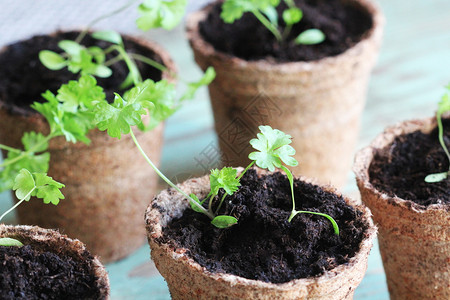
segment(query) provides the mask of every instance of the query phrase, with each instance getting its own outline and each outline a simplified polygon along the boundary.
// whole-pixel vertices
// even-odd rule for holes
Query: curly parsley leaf
[[[27,151],[38,152],[42,152],[48,149],[48,142],[45,136],[41,133],[37,133],[33,131],[34,132],[26,132],[23,136],[21,140],[25,150]]]
[[[223,188],[228,195],[231,195],[238,190],[238,188],[240,185],[239,179],[237,177],[237,170],[233,168],[229,167],[225,167],[220,170],[216,169],[211,170],[210,178],[210,182],[211,192],[215,195],[217,195],[220,188]]]
[[[297,160],[290,156],[295,154],[295,151],[293,147],[289,145],[291,142],[291,136],[277,129],[273,129],[269,126],[259,126],[261,133],[257,133],[257,139],[252,139],[250,143],[258,152],[253,152],[249,154],[249,158],[255,161],[258,166],[264,169],[268,169],[272,171],[282,166],[282,162],[289,166],[294,166],[298,165]]]
[[[21,200],[29,201],[32,195],[44,200],[42,201],[46,204],[51,203],[55,205],[59,204],[60,199],[64,199],[64,195],[61,193],[60,189],[64,187],[64,185],[54,180],[48,176],[44,173],[31,173],[26,169],[22,169],[16,177],[15,182],[13,188],[15,191],[16,197]]]
[[[138,10],[140,17],[136,21],[138,28],[145,31],[153,28],[157,28],[161,27],[167,30],[173,29],[181,20],[185,12],[187,0],[146,0],[141,4],[139,5]]]
[[[58,95],[55,97],[62,103],[64,112],[76,113],[80,109],[92,108],[96,102],[105,100],[105,95],[102,87],[98,86],[95,78],[91,76],[87,75],[82,75],[78,81],[72,80],[67,83],[62,85],[58,91]]]

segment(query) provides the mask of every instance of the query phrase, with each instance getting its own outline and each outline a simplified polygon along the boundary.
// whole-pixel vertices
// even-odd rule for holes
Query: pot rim
[[[10,225],[0,224],[0,236],[12,237],[24,240],[33,245],[40,245],[44,244],[45,251],[50,251],[56,254],[65,253],[80,262],[81,254],[87,251],[86,247],[82,242],[77,239],[72,239],[56,230],[42,228],[37,226],[17,225]],[[105,267],[100,262],[97,257],[92,256],[91,268],[96,278],[95,284],[100,294],[100,299],[109,299],[110,287],[109,279]]]
[[[374,157],[374,155],[393,142],[396,136],[411,133],[418,130],[422,131],[424,133],[429,133],[437,126],[436,117],[429,117],[431,118],[409,120],[400,122],[388,127],[373,140],[370,145],[363,148],[356,153],[354,161],[353,170],[356,176],[357,183],[365,189],[370,191],[376,195],[378,199],[382,199],[386,204],[403,208],[415,213],[434,215],[440,214],[444,210],[450,210],[450,204],[432,204],[426,207],[410,200],[401,198],[397,196],[390,196],[384,192],[378,189],[370,182],[369,169]]]
[[[154,198],[148,207],[145,214],[147,233],[150,245],[155,243],[171,256],[173,260],[186,263],[197,272],[201,272],[203,276],[209,277],[210,279],[222,281],[229,283],[232,287],[247,286],[251,286],[259,288],[283,291],[320,284],[329,280],[345,276],[346,273],[350,273],[355,265],[368,256],[377,232],[377,228],[372,221],[370,211],[364,204],[359,204],[354,200],[348,197],[343,196],[347,204],[357,209],[363,213],[362,218],[366,221],[369,226],[364,238],[360,244],[360,249],[347,263],[339,265],[317,277],[296,279],[283,283],[273,283],[250,279],[239,276],[226,273],[213,273],[207,270],[187,255],[186,256],[187,249],[183,248],[179,248],[175,251],[171,246],[166,243],[157,242],[156,239],[162,236],[162,231],[161,218],[163,215],[159,210],[157,204],[154,209],[153,207],[161,196],[172,196],[178,194],[175,190],[170,188],[163,191]],[[183,183],[178,185],[181,189],[185,189],[193,185],[201,185],[203,194],[208,192],[203,189],[208,189],[209,185],[209,175],[188,180]],[[333,186],[317,184],[316,180],[300,176],[294,176],[297,178],[308,183],[319,185],[326,191],[342,196]],[[178,213],[184,211],[189,205],[187,199],[183,199],[182,208]],[[269,173],[268,172],[258,169],[259,174]],[[169,212],[170,220],[174,217],[173,213]],[[237,172],[241,172],[243,168],[239,167]]]
[[[275,71],[286,73],[295,73],[316,70],[328,65],[333,65],[348,60],[348,58],[359,54],[370,44],[374,42],[378,44],[381,43],[382,35],[385,19],[378,5],[372,1],[366,0],[345,0],[344,2],[358,5],[368,13],[372,18],[373,23],[371,28],[364,34],[360,41],[345,51],[335,56],[329,56],[317,60],[309,61],[277,62],[272,60],[262,59],[253,61],[249,61],[215,49],[212,45],[203,38],[199,30],[199,23],[203,21],[207,18],[209,12],[216,1],[207,5],[200,10],[192,13],[187,17],[186,24],[186,30],[189,41],[192,47],[200,52],[205,57],[210,57],[234,65],[236,68],[243,69],[251,68],[256,70]]]

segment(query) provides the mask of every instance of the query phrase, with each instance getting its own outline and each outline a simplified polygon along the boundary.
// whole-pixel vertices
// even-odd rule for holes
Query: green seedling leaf
[[[5,237],[1,238],[0,239],[0,246],[14,247],[21,247],[24,245],[19,240],[11,238]]]
[[[51,70],[59,70],[65,67],[67,64],[66,60],[60,55],[52,51],[47,50],[43,50],[39,52],[39,58],[42,64],[47,68]]]
[[[17,199],[22,200],[29,201],[32,195],[36,188],[36,184],[34,178],[30,172],[26,169],[22,169],[16,177],[15,179],[15,183],[13,187],[13,190],[15,190],[15,194],[17,198]]]
[[[212,194],[217,195],[220,188],[223,188],[228,195],[231,195],[238,190],[238,188],[240,185],[239,179],[237,177],[237,170],[233,168],[229,167],[225,167],[220,170],[216,169],[211,170],[210,179],[210,185]]]
[[[303,11],[296,7],[292,7],[285,10],[282,15],[283,19],[287,26],[288,25],[292,25],[298,23],[302,19],[303,15]]]
[[[97,85],[97,81],[93,76],[87,75],[82,75],[78,81],[72,80],[67,83],[62,85],[58,91],[57,100],[62,103],[62,108],[64,112],[76,113],[80,110],[93,108],[95,104],[102,101],[106,101],[106,97],[103,91],[103,88]]]
[[[223,215],[219,215],[221,216],[216,216],[211,222],[214,226],[221,229],[230,227],[238,223],[237,219],[231,216]]]
[[[123,41],[121,35],[115,31],[109,30],[107,31],[98,31],[93,33],[92,36],[94,38],[100,40],[106,41],[114,44],[121,45],[123,44]]]
[[[273,129],[269,126],[259,126],[261,133],[257,133],[257,139],[252,139],[250,143],[254,149],[259,150],[259,152],[253,152],[249,154],[249,159],[254,160],[259,167],[273,172],[275,168],[279,168],[282,166],[282,162],[289,166],[294,166],[298,165],[297,160],[290,156],[295,154],[295,150],[289,145],[291,142],[291,136],[277,129]]]
[[[449,176],[448,172],[443,172],[441,173],[436,173],[428,175],[425,178],[425,182],[429,183],[433,183],[440,182],[444,180]]]
[[[276,26],[278,26],[278,13],[275,7],[269,5],[262,11],[267,18],[268,18],[270,22]]]
[[[84,49],[85,48],[76,42],[71,40],[63,40],[58,43],[59,48],[60,48],[69,55],[73,57],[79,57],[81,53]]]
[[[195,194],[190,194],[190,197],[198,203],[198,204],[203,205],[203,204],[205,200],[201,201],[198,198]],[[199,207],[194,204],[190,202],[190,207],[195,211],[199,213],[203,213],[203,212]]]
[[[48,143],[45,136],[41,133],[37,133],[33,131],[34,132],[26,132],[23,136],[21,140],[25,150],[27,151],[36,152],[41,152],[46,151],[48,147]]]
[[[47,204],[51,203],[55,205],[59,203],[60,199],[64,199],[64,195],[59,190],[65,186],[49,177],[44,173],[31,173],[26,169],[22,169],[16,177],[14,185],[13,190],[15,190],[16,197],[20,200],[30,201],[31,196],[35,196],[43,200],[44,203]]]
[[[326,37],[325,36],[325,35],[321,30],[317,29],[308,29],[298,35],[295,41],[296,44],[311,45],[318,44],[324,41]]]
[[[157,28],[161,27],[167,30],[173,29],[181,20],[184,15],[187,3],[187,0],[146,0],[141,4],[139,5],[138,10],[140,17],[136,21],[138,28],[145,31],[153,28]]]
[[[221,18],[223,19],[225,23],[232,23],[241,18],[245,12],[252,12],[259,11],[266,14],[270,20],[274,11],[270,12],[271,8],[268,7],[274,8],[278,6],[280,2],[279,0],[225,0],[222,6]]]
[[[196,82],[188,83],[186,92],[185,93],[181,99],[181,101],[192,99],[193,99],[195,94],[200,87],[209,85],[215,78],[216,77],[216,73],[213,67],[208,67],[201,79]]]
[[[113,72],[112,71],[110,68],[103,65],[97,65],[93,74],[94,75],[101,78],[107,78],[111,76]]]

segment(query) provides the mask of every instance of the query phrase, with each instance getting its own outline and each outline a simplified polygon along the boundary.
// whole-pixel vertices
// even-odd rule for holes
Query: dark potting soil
[[[69,39],[73,40],[78,36],[78,32],[61,32],[54,36],[41,35],[9,45],[0,55],[0,100],[5,102],[6,108],[10,110],[19,108],[21,112],[35,112],[30,106],[33,102],[40,102],[44,101],[40,95],[48,89],[55,94],[62,84],[66,83],[70,80],[77,80],[80,74],[73,74],[65,68],[57,71],[53,71],[46,68],[39,60],[38,54],[42,50],[50,50],[59,53],[63,52],[57,45],[60,40]],[[125,63],[122,61],[109,67],[114,71],[112,76],[108,78],[96,78],[99,85],[103,87],[108,100],[112,101],[114,97],[114,92],[123,93],[119,88],[120,84],[124,81],[128,73],[128,69]],[[125,48],[127,52],[140,54],[151,58],[161,63],[160,59],[152,52],[132,41],[124,39]],[[143,79],[149,78],[157,81],[161,79],[161,71],[140,62],[136,62],[139,69],[142,75]],[[98,46],[104,49],[113,44],[107,42],[96,40],[87,34],[81,43],[86,46]],[[107,55],[107,60],[113,58],[116,54],[115,52]]]
[[[290,187],[287,177],[280,173],[260,177],[251,169],[242,177],[240,189],[232,196],[227,196],[225,205],[220,214],[229,214],[238,218],[238,224],[226,229],[219,229],[211,225],[209,218],[190,209],[186,210],[181,218],[172,221],[163,231],[161,242],[172,243],[174,247],[182,247],[188,249],[188,254],[197,262],[212,272],[223,272],[247,278],[276,283],[288,282],[294,279],[317,276],[341,264],[345,264],[360,248],[360,244],[367,232],[368,226],[361,218],[362,213],[347,205],[342,197],[326,191],[317,186],[297,180],[295,182],[296,210],[306,210],[330,214],[337,222],[341,231],[339,236],[335,235],[331,224],[326,218],[309,214],[299,214],[289,224],[288,219],[292,207]]]
[[[215,49],[250,61],[269,58],[271,57],[280,62],[299,61],[310,61],[340,54],[360,41],[373,25],[373,21],[368,12],[354,5],[344,4],[342,0],[295,0],[296,5],[303,10],[303,19],[294,26],[285,43],[280,44],[269,30],[264,27],[251,13],[245,13],[243,17],[232,24],[227,24],[220,18],[221,8],[221,3],[214,4],[206,20],[200,24],[200,31],[205,40],[212,44]],[[315,28],[322,30],[326,36],[326,40],[318,45],[295,45],[293,41],[303,30]],[[278,7],[280,27],[282,32],[285,27],[280,13],[287,7],[283,1]]]
[[[403,199],[410,200],[420,205],[427,206],[433,204],[450,204],[450,178],[437,183],[428,183],[423,180],[428,174],[444,172],[449,169],[449,162],[438,140],[438,133],[437,128],[429,134],[425,134],[419,131],[396,137],[393,143],[375,155],[374,159],[370,166],[369,171],[370,182],[378,189],[386,193],[391,196],[397,196]],[[443,120],[444,128],[444,140],[447,146],[450,147],[450,120]]]
[[[21,247],[8,247],[0,246],[0,299],[8,299],[12,300],[25,299],[29,300],[34,299],[99,299],[100,293],[95,283],[96,278],[91,272],[88,262],[81,263],[73,260],[70,256],[60,256],[50,252],[41,252],[34,249],[29,245]],[[93,258],[86,252],[85,258],[90,260]]]

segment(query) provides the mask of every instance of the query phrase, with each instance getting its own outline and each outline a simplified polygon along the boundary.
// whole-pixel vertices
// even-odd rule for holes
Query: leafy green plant
[[[245,12],[250,12],[274,35],[278,42],[284,42],[290,34],[293,26],[301,21],[303,17],[303,11],[295,5],[294,0],[284,0],[288,8],[283,11],[282,16],[285,26],[283,31],[280,30],[279,19],[276,7],[281,4],[281,0],[225,0],[222,6],[221,18],[227,23],[232,23],[242,17]],[[299,34],[294,40],[294,43],[308,45],[319,44],[325,40],[325,35],[320,29],[308,29]]]
[[[21,169],[15,179],[13,189],[15,192],[16,196],[19,201],[12,207],[5,212],[0,217],[0,221],[9,213],[22,203],[22,202],[30,200],[32,196],[42,199],[45,204],[51,203],[54,205],[59,205],[60,199],[64,199],[64,195],[61,193],[60,189],[64,187],[64,185],[54,180],[45,173],[31,173],[26,169]],[[23,244],[19,241],[12,238],[0,238],[0,246],[22,246]]]
[[[95,117],[99,130],[106,130],[111,137],[121,138],[121,134],[130,134],[133,141],[142,155],[154,170],[166,183],[188,199],[191,207],[195,211],[201,213],[210,218],[213,225],[219,228],[227,228],[239,222],[235,217],[227,215],[218,215],[220,209],[227,195],[231,195],[236,192],[240,184],[240,180],[247,170],[255,164],[261,168],[273,171],[277,168],[281,168],[286,173],[289,180],[292,194],[293,209],[289,218],[289,223],[298,213],[306,213],[313,214],[325,217],[332,223],[335,233],[339,235],[339,229],[337,224],[331,216],[321,213],[306,211],[295,211],[295,205],[293,179],[293,175],[285,165],[290,166],[295,166],[299,163],[290,155],[295,155],[295,150],[289,145],[291,142],[291,136],[269,126],[260,126],[261,133],[257,134],[257,139],[251,139],[250,144],[258,151],[250,153],[249,157],[252,161],[238,177],[237,170],[229,167],[225,167],[220,170],[216,169],[212,170],[210,176],[210,191],[205,199],[201,200],[194,194],[188,195],[170,180],[160,171],[143,150],[136,138],[131,128],[136,125],[142,123],[141,113],[145,103],[138,104],[141,102],[140,93],[131,93],[125,104],[121,98],[117,103],[111,104],[113,112],[99,104],[95,112]],[[214,201],[217,197],[221,188],[225,191],[214,210]],[[207,208],[203,207],[207,201]]]
[[[438,105],[438,109],[436,115],[437,124],[438,128],[438,137],[440,144],[444,151],[448,159],[450,165],[450,153],[445,143],[443,135],[443,129],[444,131],[442,120],[442,115],[447,112],[450,112],[450,83],[446,88],[447,90],[443,96],[442,96],[441,100]],[[448,170],[443,172],[431,174],[425,177],[425,181],[429,183],[441,182],[446,179],[450,176],[450,166]]]

